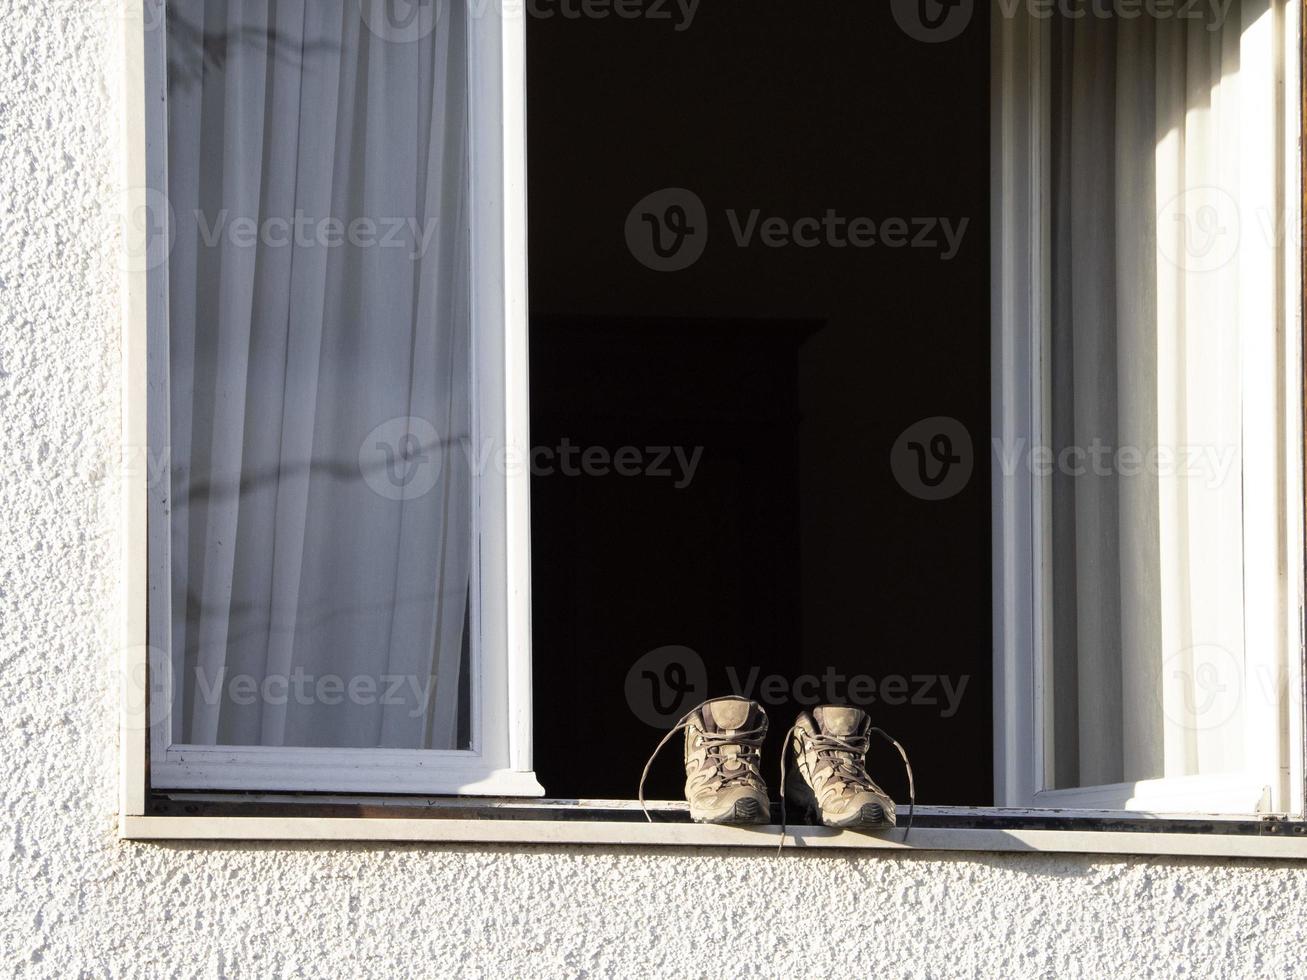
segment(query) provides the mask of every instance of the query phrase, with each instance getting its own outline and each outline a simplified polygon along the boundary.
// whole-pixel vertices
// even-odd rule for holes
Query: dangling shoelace
[[[863,777],[865,770],[858,772],[857,766],[843,754],[864,756],[869,747],[869,738],[865,736],[851,736],[847,738],[816,733],[811,738],[814,747],[823,759],[830,763],[834,772],[850,773],[860,786],[870,789]],[[909,812],[903,840],[907,841],[911,830],[915,808],[915,789],[913,773],[905,748],[897,740],[878,727],[870,727],[867,734],[876,733],[895,747],[903,762],[908,780],[909,800]],[[777,853],[782,852],[787,830],[787,815],[785,790],[788,756],[792,740],[797,730],[797,724],[786,733],[782,743],[780,787],[781,832]],[[836,753],[823,757],[822,753]]]
[[[749,776],[759,776],[759,751],[767,729],[766,723],[753,729],[739,730],[732,735],[706,732],[701,734],[710,757],[722,758],[717,750],[730,746],[739,746],[740,753],[732,758],[740,761],[739,772],[725,773],[720,765],[717,770],[722,773],[722,785],[737,781],[746,781]],[[733,697],[721,697],[704,701],[683,715],[660,741],[649,758],[641,775],[638,792],[639,803],[648,821],[654,821],[645,804],[644,788],[647,777],[658,754],[677,733],[686,729],[694,718],[707,706],[720,702],[739,700]]]

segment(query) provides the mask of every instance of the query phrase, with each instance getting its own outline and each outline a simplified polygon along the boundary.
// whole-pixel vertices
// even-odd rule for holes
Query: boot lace
[[[855,735],[844,737],[818,733],[809,737],[818,758],[829,766],[833,775],[839,777],[844,783],[860,789],[881,791],[871,780],[860,760],[864,759],[870,745],[870,738],[865,735],[861,736]]]

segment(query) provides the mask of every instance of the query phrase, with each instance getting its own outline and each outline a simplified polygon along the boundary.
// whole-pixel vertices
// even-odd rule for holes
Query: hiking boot
[[[656,756],[678,731],[684,730],[685,793],[693,822],[716,824],[759,824],[768,822],[770,810],[765,784],[760,773],[760,749],[768,728],[767,716],[758,703],[737,697],[724,697],[706,701],[683,716],[661,740],[648,761],[641,777],[638,798],[644,809],[644,784]],[[646,808],[645,815],[650,821],[653,817]]]
[[[768,728],[767,716],[759,704],[740,698],[723,698],[707,702],[691,714],[685,728],[684,759],[686,775],[685,794],[693,821],[700,823],[760,824],[769,820],[769,805],[765,783],[760,773],[760,749]]]
[[[895,827],[896,813],[894,801],[868,776],[865,765],[871,727],[867,714],[856,708],[825,705],[800,714],[791,731],[785,751],[792,767],[785,782],[784,792],[787,803],[807,809],[810,818],[829,827],[862,830],[883,830]]]

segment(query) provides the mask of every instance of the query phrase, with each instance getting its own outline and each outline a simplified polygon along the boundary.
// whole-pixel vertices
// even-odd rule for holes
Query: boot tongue
[[[751,708],[751,702],[744,700],[731,699],[716,702],[707,706],[706,714],[716,730],[726,732],[741,729],[747,726]]]
[[[729,735],[748,726],[753,706],[751,702],[741,699],[730,699],[715,702],[705,707],[703,714],[709,730]],[[720,747],[720,756],[724,759],[723,768],[728,773],[738,771],[744,764],[736,758],[742,753],[739,745],[730,744]]]
[[[866,719],[865,713],[857,708],[834,706],[827,705],[816,708],[813,713],[815,720],[824,734],[842,737],[857,734]]]

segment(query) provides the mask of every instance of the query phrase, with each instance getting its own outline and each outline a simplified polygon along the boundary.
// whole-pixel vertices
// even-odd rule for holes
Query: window
[[[152,798],[238,802],[303,791],[349,804],[422,797],[443,814],[455,796],[556,799],[505,804],[534,814],[602,797],[621,818],[657,729],[620,687],[638,661],[656,672],[689,649],[668,695],[754,693],[780,675],[771,727],[805,703],[799,680],[839,700],[867,673],[892,730],[907,728],[928,820],[1045,809],[1124,814],[1302,815],[1302,395],[1298,7],[1283,0],[1235,0],[1219,19],[1083,17],[1018,5],[937,44],[896,28],[891,10],[841,10],[837,25],[779,8],[753,14],[749,30],[814,56],[794,78],[747,81],[734,12],[704,9],[680,46],[624,21],[523,17],[515,5],[377,0],[147,1],[128,44],[143,66],[134,141],[138,259],[129,296],[127,433],[147,445],[153,479],[128,501],[129,667],[149,666],[149,704],[129,704],[124,813],[149,815]],[[930,206],[937,250],[806,246],[801,215],[891,221],[899,206],[908,243]],[[664,241],[642,256],[622,222],[644,193],[654,219],[674,205],[714,230],[703,256],[669,264]],[[906,494],[890,447],[972,444],[962,490]],[[566,445],[632,466],[669,469],[667,480],[564,480]],[[538,48],[530,145],[558,158],[532,167],[532,304],[527,325],[526,36]],[[749,248],[750,207],[781,199],[791,241]],[[578,101],[575,91],[668,56],[658,90],[615,84]],[[874,86],[839,69],[838,44],[858,47],[881,44]],[[924,87],[975,112],[947,130],[918,104]],[[573,742],[606,738],[604,763],[572,778]],[[763,123],[735,116],[735,85],[751,91]],[[741,162],[771,127],[770,169]],[[912,711],[929,677],[934,715]],[[659,796],[675,796],[677,767],[669,762]],[[664,200],[684,180],[703,194]],[[989,140],[981,102],[992,72]],[[675,147],[646,138],[677,125]]]
[[[529,712],[518,691],[529,670],[523,638],[526,575],[511,537],[524,492],[504,460],[524,438],[514,281],[521,274],[513,144],[503,141],[513,109],[501,99],[501,33],[495,16],[469,17],[464,5],[286,1],[271,3],[196,2],[146,5],[157,28],[147,32],[149,168],[159,226],[150,256],[150,445],[168,475],[150,494],[149,636],[160,723],[152,726],[151,777],[155,788],[322,790],[538,795],[527,759]]]
[[[1011,805],[1244,813],[1298,810],[1301,775],[1300,699],[1293,697],[1301,659],[1301,278],[1297,238],[1299,100],[1293,95],[1297,44],[1296,8],[1292,4],[1235,2],[1224,16],[1197,19],[1065,17],[1003,21],[997,42],[998,262],[995,427],[1004,464],[995,474],[998,637],[1002,654],[999,797]]]

